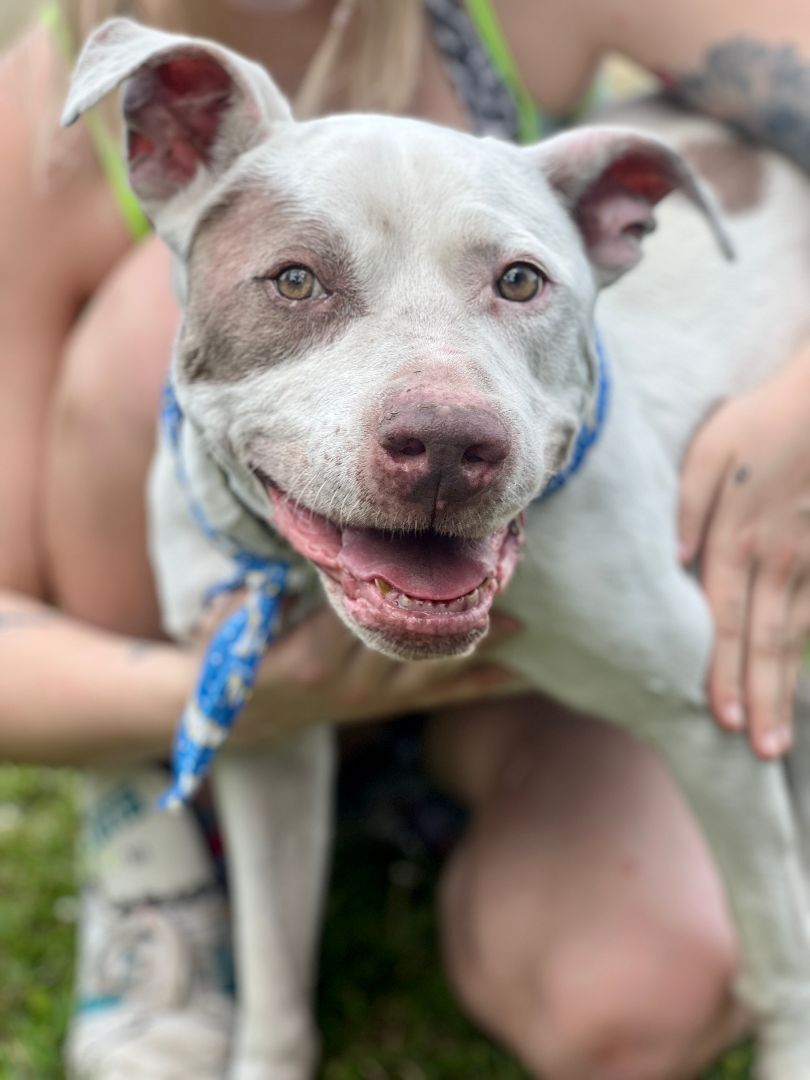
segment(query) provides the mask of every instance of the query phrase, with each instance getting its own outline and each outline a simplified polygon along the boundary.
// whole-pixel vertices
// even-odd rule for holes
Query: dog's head
[[[142,204],[176,257],[185,314],[174,363],[180,400],[251,512],[266,516],[295,549],[318,566],[334,606],[365,641],[386,652],[407,657],[457,654],[469,650],[486,631],[492,599],[509,579],[519,550],[521,513],[567,459],[576,431],[593,403],[596,378],[592,315],[595,292],[635,264],[656,202],[678,188],[714,221],[693,175],[670,148],[624,129],[584,128],[525,149],[408,120],[356,115],[296,124],[281,93],[261,69],[216,44],[166,34],[117,19],[96,31],[79,61],[64,119],[69,123],[122,81],[130,180]]]

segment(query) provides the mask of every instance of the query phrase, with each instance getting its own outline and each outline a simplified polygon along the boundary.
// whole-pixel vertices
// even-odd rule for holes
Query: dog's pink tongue
[[[367,581],[383,578],[398,590],[416,599],[448,602],[476,589],[488,575],[496,573],[497,553],[492,538],[466,540],[429,533],[401,535],[368,529],[345,528],[339,563],[355,577]]]

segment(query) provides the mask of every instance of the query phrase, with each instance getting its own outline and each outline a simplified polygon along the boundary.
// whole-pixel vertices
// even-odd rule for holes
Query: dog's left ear
[[[710,200],[694,172],[674,150],[661,140],[626,128],[595,126],[576,129],[548,139],[529,151],[539,163],[548,182],[561,198],[578,227],[600,285],[609,285],[641,259],[641,239],[655,228],[653,208],[664,197],[677,190],[683,193],[705,216],[723,254],[731,260],[734,256],[733,249]]]
[[[67,126],[119,85],[124,84],[122,108],[126,134],[126,151],[130,183],[143,207],[171,248],[182,255],[198,211],[212,188],[242,155],[266,139],[274,124],[293,120],[286,100],[262,68],[214,42],[166,33],[120,17],[102,24],[88,40],[76,64],[62,121]]]

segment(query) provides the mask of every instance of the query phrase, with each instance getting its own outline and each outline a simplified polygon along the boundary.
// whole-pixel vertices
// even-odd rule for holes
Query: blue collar
[[[611,393],[611,383],[608,359],[598,331],[595,338],[595,346],[598,364],[596,395],[592,419],[586,419],[579,428],[569,460],[558,472],[554,474],[533,501],[539,502],[563,487],[573,475],[577,473],[585,461],[591,449],[599,439],[606,421]]]

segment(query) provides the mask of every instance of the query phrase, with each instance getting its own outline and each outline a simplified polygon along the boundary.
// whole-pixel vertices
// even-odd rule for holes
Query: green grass
[[[58,1060],[58,1046],[68,1018],[72,957],[73,926],[66,919],[75,893],[72,850],[75,825],[74,778],[68,773],[7,767],[0,769],[0,1079],[5,1080],[45,1080],[61,1076]]]
[[[389,850],[362,838],[341,836],[326,928],[319,1007],[324,1041],[323,1080],[522,1080],[525,1072],[467,1023],[451,999],[436,959],[432,869],[406,864]],[[72,849],[76,823],[76,780],[67,772],[8,767],[0,769],[0,1080],[57,1080],[62,1076],[58,1051],[69,1013],[73,930],[69,917],[75,909]],[[741,1049],[710,1073],[711,1080],[750,1080],[750,1052]]]

